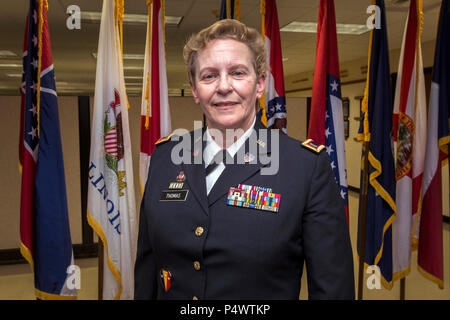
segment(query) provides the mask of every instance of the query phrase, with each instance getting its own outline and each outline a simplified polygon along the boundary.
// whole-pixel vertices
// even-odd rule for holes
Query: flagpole
[[[103,300],[103,277],[104,259],[104,247],[102,242],[100,238],[98,238],[98,300]]]
[[[365,141],[363,144],[364,153],[363,164],[363,177],[361,193],[361,208],[360,224],[359,235],[359,265],[358,288],[358,300],[362,300],[363,298],[364,267],[365,256],[366,238],[366,227],[367,205],[368,182],[369,178],[369,163],[368,159],[369,149],[369,142]]]

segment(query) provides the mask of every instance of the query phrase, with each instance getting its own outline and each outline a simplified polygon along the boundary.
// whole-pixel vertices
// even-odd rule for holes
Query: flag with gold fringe
[[[57,99],[47,17],[48,4],[46,0],[30,0],[25,32],[21,97],[22,95],[19,152],[19,159],[22,176],[20,214],[20,225],[21,253],[31,266],[34,273],[35,294],[37,298],[55,300],[76,299],[77,282],[72,281],[70,267],[74,262],[69,223],[65,178]]]
[[[281,42],[276,3],[276,0],[261,0],[262,30],[262,36],[264,37],[266,45],[266,61],[269,68],[266,74],[266,84],[265,91],[260,100],[261,109],[260,112],[261,120],[268,128],[273,127],[280,129],[286,133],[287,131],[287,122],[286,103],[282,57]]]
[[[450,143],[449,121],[450,101],[450,1],[442,0],[439,19],[435,50],[435,54],[428,115],[428,127],[423,180],[422,185],[423,199],[420,220],[418,250],[418,268],[423,275],[434,282],[443,289],[444,264],[443,259],[443,228],[442,180],[441,163],[448,160],[448,143]]]
[[[141,108],[140,154],[139,172],[141,193],[143,193],[147,179],[151,156],[155,147],[155,143],[158,139],[169,135],[171,131],[171,122],[169,104],[164,41],[165,37],[164,30],[164,1],[160,0],[147,0],[148,10],[147,33],[146,39],[143,82]]]
[[[240,0],[221,0],[221,5],[220,10],[219,19],[233,19],[240,20]]]
[[[123,0],[104,0],[103,4],[98,49],[92,129],[89,168],[88,195],[88,221],[101,240],[104,247],[103,280],[103,300],[120,299],[134,299],[134,262],[136,257],[137,229],[131,148],[128,117],[128,108],[123,71],[123,63],[121,46],[122,40],[119,31],[123,18]]]
[[[362,232],[365,232],[364,253],[364,267],[376,265],[380,268],[382,284],[388,289],[392,288],[392,224],[396,215],[395,192],[395,167],[393,151],[392,122],[392,109],[389,56],[386,18],[384,0],[377,0],[373,3],[379,8],[380,28],[372,28],[370,37],[368,69],[365,92],[361,109],[362,117],[358,139],[369,144],[368,168],[362,167],[361,178],[361,190],[363,190],[363,174],[367,174],[368,180],[365,214],[365,220],[362,216],[364,211],[362,198],[363,194],[361,191],[358,225],[358,255],[362,254],[359,249],[362,239]]]
[[[420,37],[422,30],[422,0],[411,0],[400,55],[395,94],[393,117],[393,132],[396,143],[396,198],[397,214],[393,226],[393,281],[403,278],[410,272],[411,253],[413,245],[417,243],[419,232],[419,222],[421,203],[422,182],[426,143],[426,99]]]

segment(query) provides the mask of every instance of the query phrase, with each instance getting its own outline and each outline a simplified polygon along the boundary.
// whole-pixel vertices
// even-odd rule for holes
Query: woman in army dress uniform
[[[171,136],[160,140],[152,155],[148,178],[141,206],[137,256],[135,268],[135,299],[298,299],[303,268],[305,262],[309,299],[354,299],[354,279],[352,254],[345,212],[326,152],[313,142],[303,143],[264,127],[257,116],[258,106],[257,101],[264,92],[267,66],[264,40],[257,31],[235,20],[221,20],[191,37],[183,50],[194,100],[201,107],[206,119],[206,127],[180,136]],[[227,135],[231,130],[235,135]]]

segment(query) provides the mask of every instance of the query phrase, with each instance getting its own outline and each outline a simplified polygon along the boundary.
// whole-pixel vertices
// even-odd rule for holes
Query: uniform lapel
[[[205,170],[202,153],[204,149],[203,134],[204,130],[203,128],[202,133],[198,138],[194,133],[191,137],[192,141],[191,145],[193,146],[192,149],[188,150],[190,153],[191,162],[187,164],[183,162],[182,167],[185,173],[187,181],[194,196],[200,204],[205,213],[208,214],[208,200],[206,192],[206,185]]]
[[[228,193],[230,187],[237,187],[238,184],[242,183],[259,172],[261,168],[267,165],[261,163],[261,156],[266,156],[270,154],[270,133],[257,117],[254,129],[255,129],[256,139],[254,137],[248,139],[234,157],[234,164],[227,164],[224,170],[212,188],[208,196],[209,206],[213,205],[218,200],[224,195]],[[252,155],[256,157],[256,164],[248,163],[238,164],[238,157],[246,154],[248,152],[252,152]],[[249,142],[256,142],[257,146],[250,147]],[[257,150],[257,154],[253,154],[252,150]],[[239,162],[243,163],[242,158]]]

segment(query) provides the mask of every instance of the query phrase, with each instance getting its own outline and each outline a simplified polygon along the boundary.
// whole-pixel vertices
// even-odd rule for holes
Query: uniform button
[[[195,270],[198,271],[200,270],[200,263],[198,261],[194,261],[193,265]]]
[[[193,296],[192,300],[198,300],[197,296]]]
[[[204,228],[200,226],[198,226],[195,231],[196,236],[200,237],[200,235],[201,237],[204,231]]]

